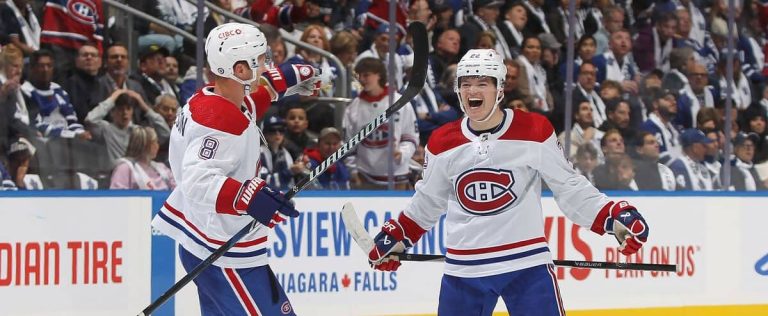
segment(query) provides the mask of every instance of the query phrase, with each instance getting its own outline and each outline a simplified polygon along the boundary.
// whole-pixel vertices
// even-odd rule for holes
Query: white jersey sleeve
[[[563,150],[553,131],[551,136],[539,144],[538,163],[534,166],[542,175],[543,179],[552,191],[556,202],[565,215],[573,222],[583,227],[590,228],[600,210],[611,201],[594,187],[584,176],[579,174],[565,158]],[[548,128],[552,129],[548,122],[544,122]]]

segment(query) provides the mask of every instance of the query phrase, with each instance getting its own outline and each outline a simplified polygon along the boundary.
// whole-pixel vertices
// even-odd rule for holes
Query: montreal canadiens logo
[[[74,19],[81,23],[86,24],[91,24],[95,23],[96,19],[96,6],[93,1],[85,0],[76,0],[74,1],[69,1],[67,4],[67,10]]]
[[[517,197],[512,191],[512,186],[514,183],[514,178],[512,172],[508,170],[480,168],[466,171],[457,178],[455,189],[459,203],[464,210],[472,214],[484,216],[493,215],[504,210],[514,202]]]
[[[378,128],[362,141],[362,146],[370,148],[385,148],[389,142],[389,124],[385,123]]]

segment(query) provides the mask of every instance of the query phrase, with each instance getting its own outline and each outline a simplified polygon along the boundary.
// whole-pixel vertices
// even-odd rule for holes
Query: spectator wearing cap
[[[674,37],[677,31],[677,17],[673,12],[657,11],[654,17],[654,24],[648,26],[639,30],[635,43],[633,53],[640,71],[647,72],[656,69],[660,69],[665,72],[670,70],[669,57],[672,50]]]
[[[733,138],[734,152],[734,157],[731,158],[730,163],[732,169],[731,176],[731,183],[728,191],[747,191],[766,190],[754,166],[753,160],[755,155],[755,145],[759,140],[759,135],[752,133],[739,133]],[[725,174],[721,171],[721,175]]]
[[[170,129],[164,118],[149,107],[140,95],[136,91],[119,89],[113,92],[111,96],[103,101],[86,115],[86,122],[91,124],[94,141],[106,147],[106,159],[112,167],[118,158],[124,157],[130,138],[131,130],[134,126],[134,112],[137,108],[142,111],[144,117],[154,129],[161,144],[168,141],[170,134]],[[105,119],[109,115],[109,120]]]
[[[704,65],[695,63],[689,69],[686,75],[688,84],[686,87],[680,90],[678,100],[678,113],[675,119],[675,124],[684,128],[698,127],[696,117],[701,109],[714,107],[714,97],[712,87],[708,85],[708,74]]]
[[[78,121],[83,122],[88,112],[102,100],[98,99],[99,88],[98,75],[101,68],[102,60],[100,50],[93,44],[85,44],[78,49],[75,61],[75,68],[73,73],[62,85],[65,91],[70,95],[71,101],[77,115]]]
[[[495,50],[501,54],[505,58],[513,58],[510,47],[501,31],[498,27],[496,23],[500,13],[500,7],[504,1],[496,0],[475,0],[472,2],[473,14],[467,15],[467,20],[459,29],[461,35],[460,56],[462,56],[477,43],[481,33],[484,31],[489,31],[493,33],[497,40]]]
[[[753,133],[757,135],[758,139],[755,143],[755,155],[752,161],[756,164],[760,164],[768,160],[768,132],[766,128],[766,118],[768,117],[765,110],[761,107],[759,105],[753,104],[742,113],[742,121],[740,125],[745,133]]]
[[[560,76],[558,65],[560,64],[561,49],[562,45],[551,33],[543,33],[538,35],[542,47],[541,62],[547,73],[548,87],[551,91],[563,91],[564,84],[563,77]]]
[[[633,158],[633,163],[635,174],[635,180],[640,190],[654,190],[675,191],[676,187],[674,174],[670,168],[659,162],[660,154],[659,145],[654,135],[645,131],[641,131],[637,137],[631,151]]]
[[[290,153],[284,146],[285,141],[286,125],[285,120],[278,116],[271,116],[264,119],[262,130],[267,143],[262,146],[260,162],[261,166],[259,173],[259,177],[263,179],[272,186],[284,190],[290,189],[294,182],[294,176],[302,174],[306,169],[303,159],[300,158],[295,160]]]
[[[622,29],[611,33],[609,41],[609,50],[594,57],[592,61],[597,67],[597,82],[602,82],[606,80],[611,80],[620,82],[625,93],[634,94],[638,94],[638,88],[637,81],[639,70],[632,56],[632,51],[633,43],[629,31]]]
[[[341,134],[338,129],[331,127],[327,127],[322,129],[319,135],[318,142],[313,148],[307,148],[304,152],[304,159],[306,160],[308,169],[313,170],[335,152],[340,148],[342,141]],[[337,162],[328,167],[328,169],[314,180],[311,184],[317,189],[342,190],[350,190],[350,173],[346,166],[342,162]]]
[[[50,51],[43,49],[33,53],[30,58],[30,67],[29,80],[22,84],[21,89],[26,104],[30,109],[30,114],[35,112],[39,113],[35,118],[34,123],[39,132],[45,137],[60,138],[76,138],[87,140],[91,139],[91,134],[83,128],[71,103],[69,95],[58,83],[52,82],[54,71],[54,56]]]
[[[691,128],[683,131],[680,135],[680,141],[683,147],[683,154],[670,162],[669,166],[675,175],[677,190],[698,191],[711,191],[714,189],[712,176],[704,164],[705,157],[707,152],[707,145],[713,142],[703,132],[697,129]]]
[[[172,84],[167,81],[164,76],[166,69],[166,58],[170,55],[168,49],[162,46],[156,45],[149,45],[140,52],[139,57],[139,72],[132,75],[132,78],[140,83],[146,96],[145,102],[150,103],[161,94],[168,94],[172,95],[178,99],[178,96]]]
[[[675,117],[677,113],[676,96],[670,91],[657,88],[651,88],[648,92],[651,96],[651,104],[646,104],[648,107],[648,119],[642,124],[642,129],[651,133],[655,136],[660,145],[661,161],[665,163],[675,158],[679,157],[682,153],[682,149],[679,140],[679,131],[673,126],[672,121]]]
[[[500,30],[511,51],[514,59],[519,55],[523,42],[524,36],[523,30],[528,20],[528,15],[526,7],[519,1],[514,1],[507,5],[503,11],[504,14],[502,19],[498,22],[498,27]]]

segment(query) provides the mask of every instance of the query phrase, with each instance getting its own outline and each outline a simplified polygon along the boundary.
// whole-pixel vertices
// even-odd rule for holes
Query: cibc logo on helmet
[[[222,40],[225,40],[232,36],[238,35],[242,34],[242,30],[238,28],[239,29],[231,30],[226,30],[218,34],[218,38]]]
[[[512,186],[515,182],[512,172],[509,170],[499,169],[479,168],[466,171],[459,176],[456,181],[455,189],[458,201],[462,208],[471,214],[483,216],[494,215],[503,211],[515,201],[517,197],[512,190]]]

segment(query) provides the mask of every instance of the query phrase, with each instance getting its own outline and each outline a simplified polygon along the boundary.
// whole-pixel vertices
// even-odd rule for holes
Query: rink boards
[[[613,238],[598,235],[574,225],[560,213],[553,197],[543,197],[545,232],[553,255],[561,259],[678,264],[677,273],[587,270],[556,268],[565,305],[572,315],[768,315],[768,204],[768,194],[681,195],[655,194],[646,197],[624,192],[611,194],[612,198],[629,200],[640,209],[651,227],[649,241],[637,256],[618,256]],[[0,315],[134,315],[184,274],[176,262],[175,245],[169,238],[152,233],[149,224],[153,210],[158,210],[165,193],[129,191],[109,192],[31,192],[2,193],[0,200]],[[296,200],[301,216],[277,227],[269,238],[271,264],[299,315],[435,315],[443,264],[410,262],[404,264],[398,272],[374,272],[368,266],[365,257],[350,238],[341,222],[339,210],[345,201],[353,202],[365,226],[373,233],[389,218],[396,215],[408,202],[409,194],[353,192],[333,195],[322,192],[303,192]],[[189,286],[154,315],[196,315],[197,304],[193,286]],[[443,221],[417,243],[414,252],[426,254],[444,254]],[[496,309],[504,316],[504,304],[500,302]]]

